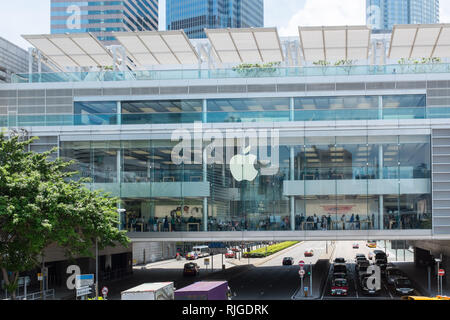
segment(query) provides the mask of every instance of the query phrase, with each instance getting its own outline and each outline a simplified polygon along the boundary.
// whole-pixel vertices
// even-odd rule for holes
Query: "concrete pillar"
[[[122,110],[121,101],[118,101],[117,104],[117,124],[120,125],[122,124]]]
[[[203,231],[208,231],[208,198],[204,196],[203,201]],[[203,182],[207,182],[207,154],[206,149],[204,146],[202,150],[203,156],[202,166],[203,168]]]
[[[295,198],[294,196],[290,196],[290,218],[291,230],[295,232]],[[291,146],[290,149],[290,181],[294,181],[294,165],[295,161],[294,156],[295,156],[294,151],[295,151],[293,146]]]
[[[380,230],[384,230],[384,202],[383,195],[379,195],[379,210],[378,223],[377,223]],[[383,155],[383,146],[379,145],[378,155],[379,157],[379,175],[378,179],[383,179],[383,168],[384,164]]]

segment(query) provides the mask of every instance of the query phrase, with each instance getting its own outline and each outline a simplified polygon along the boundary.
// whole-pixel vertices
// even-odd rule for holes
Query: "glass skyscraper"
[[[213,29],[220,28],[233,28],[260,27],[264,26],[264,0],[166,0],[166,20],[167,30],[178,30],[183,29],[190,38],[207,38],[204,29],[207,28]]]
[[[366,18],[367,24],[371,26],[375,30],[391,30],[395,24],[428,24],[439,23],[439,0],[366,0]]]
[[[99,40],[107,44],[113,43],[116,39],[111,34],[115,31],[133,31],[158,30],[158,0],[133,0],[111,1],[93,1],[89,0],[81,1],[55,0],[51,0],[51,34],[90,32],[97,36]]]

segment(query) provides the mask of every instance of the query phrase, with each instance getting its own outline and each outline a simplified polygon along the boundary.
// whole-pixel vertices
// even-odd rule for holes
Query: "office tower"
[[[391,30],[395,24],[426,24],[439,23],[439,0],[366,0],[366,20],[368,25],[372,26],[374,30]]]
[[[131,31],[158,30],[158,0],[138,0],[104,1],[100,2],[91,0],[85,1],[51,0],[51,34],[66,33],[77,33],[90,32],[96,35],[98,39],[106,44],[113,44],[115,40],[111,33],[115,31]]]
[[[204,29],[229,28],[264,27],[264,4],[263,0],[166,0],[166,20],[167,30],[176,30],[183,29],[190,38],[205,38],[206,36]]]

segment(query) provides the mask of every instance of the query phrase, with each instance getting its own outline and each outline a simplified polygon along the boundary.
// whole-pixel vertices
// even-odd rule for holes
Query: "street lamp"
[[[439,275],[440,263],[442,260],[438,258],[435,258],[435,262],[437,263],[437,273],[436,271],[437,277],[437,295],[439,295],[439,294],[442,289],[441,287],[440,289],[440,277]]]

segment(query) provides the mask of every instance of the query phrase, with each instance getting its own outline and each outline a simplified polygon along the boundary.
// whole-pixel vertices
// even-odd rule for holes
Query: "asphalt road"
[[[333,261],[337,257],[341,257],[346,259],[348,272],[348,281],[349,289],[347,297],[341,297],[339,296],[335,297],[331,295],[331,283],[333,267],[331,264],[326,285],[322,294],[322,299],[327,300],[342,299],[368,299],[372,300],[376,299],[391,300],[397,300],[401,298],[401,296],[396,294],[394,288],[387,284],[385,277],[381,276],[381,290],[375,295],[369,295],[365,294],[360,285],[357,273],[355,269],[355,257],[357,253],[365,254],[367,258],[369,252],[376,250],[381,250],[385,249],[377,246],[377,248],[368,248],[365,241],[341,241],[336,243],[336,249],[333,257]],[[389,254],[388,259],[388,263],[394,261],[396,258]],[[353,249],[353,243],[359,243],[359,249]]]

